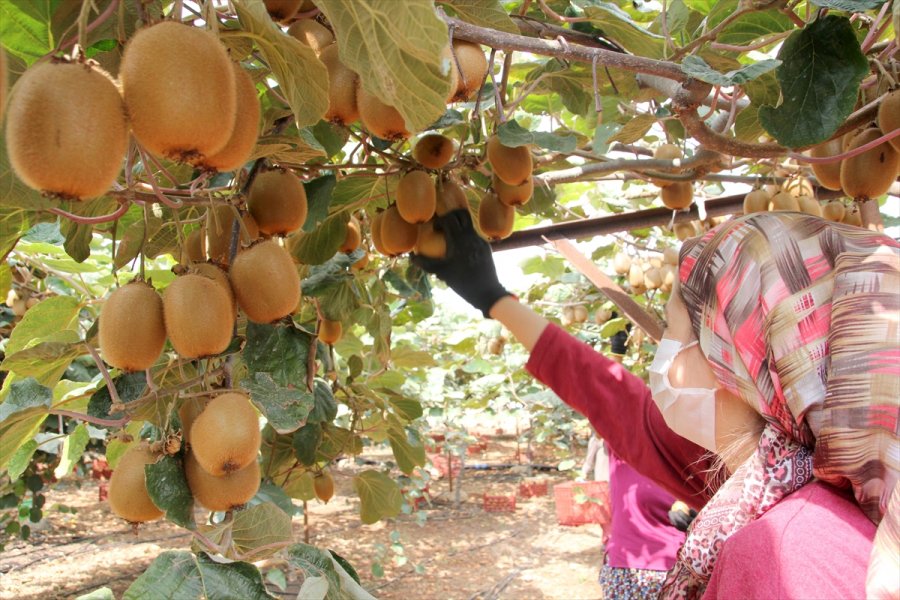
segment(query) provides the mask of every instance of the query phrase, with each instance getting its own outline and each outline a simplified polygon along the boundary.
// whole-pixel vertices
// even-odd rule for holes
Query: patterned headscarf
[[[755,453],[723,484],[694,522],[661,596],[695,598],[703,594],[725,540],[814,477],[839,487],[851,487],[862,510],[876,524],[881,523],[900,474],[900,260],[900,244],[886,236],[857,227],[842,225],[799,213],[758,213],[728,221],[697,239],[686,241],[681,251],[680,272],[681,293],[702,351],[714,369],[720,385],[748,403],[766,422]],[[893,506],[883,528],[897,519]]]

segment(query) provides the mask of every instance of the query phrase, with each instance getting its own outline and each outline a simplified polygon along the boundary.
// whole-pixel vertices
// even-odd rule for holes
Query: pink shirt
[[[875,528],[849,496],[831,486],[814,481],[789,496],[725,543],[704,598],[864,598],[864,581]],[[553,324],[549,325],[542,334],[525,365],[529,372],[556,392],[568,404],[586,417],[597,432],[623,460],[677,497],[699,510],[715,490],[707,488],[706,472],[711,465],[702,448],[670,431],[643,381]]]

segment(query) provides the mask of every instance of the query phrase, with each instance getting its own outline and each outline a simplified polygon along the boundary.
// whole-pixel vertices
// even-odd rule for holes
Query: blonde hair
[[[712,458],[712,465],[704,471],[707,476],[707,489],[713,493],[733,474],[727,465],[741,465],[754,454],[758,445],[766,422],[760,415],[745,427],[731,431],[727,437],[727,441],[723,447],[717,449],[717,453],[705,455]]]

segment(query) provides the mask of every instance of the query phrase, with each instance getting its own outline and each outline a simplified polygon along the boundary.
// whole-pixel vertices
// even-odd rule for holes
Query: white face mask
[[[685,346],[679,341],[663,338],[658,345],[654,359],[649,368],[649,378],[652,397],[662,413],[667,424],[674,432],[708,450],[716,453],[715,440],[715,390],[703,388],[673,388],[670,382],[668,373],[674,359],[680,351],[696,345],[696,341]]]

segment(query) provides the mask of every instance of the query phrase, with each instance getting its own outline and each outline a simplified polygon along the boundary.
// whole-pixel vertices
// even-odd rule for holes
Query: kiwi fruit
[[[17,175],[26,185],[47,195],[66,200],[81,200],[101,196],[109,190],[121,170],[128,144],[128,126],[124,103],[116,85],[107,73],[91,63],[68,63],[51,60],[33,66],[27,70],[11,89],[7,110],[6,141],[10,164]]]
[[[451,61],[451,69],[458,71],[455,91],[450,98],[450,102],[465,101],[471,98],[476,91],[480,88],[487,73],[488,65],[487,59],[479,44],[461,40],[453,40],[453,53],[456,59]]]
[[[193,424],[196,419],[203,411],[209,402],[209,398],[202,398],[194,397],[184,399],[178,411],[179,418],[181,422],[182,432],[182,440],[186,443],[190,443],[190,431]]]
[[[338,342],[342,336],[342,325],[340,321],[325,319],[324,318],[319,322],[318,335],[319,340],[326,344],[332,345]]]
[[[304,0],[263,0],[266,9],[272,19],[277,22],[282,23],[288,21],[297,14]]]
[[[360,223],[355,216],[351,216],[347,224],[347,228],[345,238],[339,249],[339,252],[350,253],[357,249],[360,245],[362,240],[361,235]]]
[[[796,197],[785,191],[782,191],[775,194],[770,201],[770,211],[789,211],[800,212],[800,205]]]
[[[413,150],[413,158],[424,167],[428,169],[441,169],[451,161],[456,149],[453,140],[439,133],[429,133],[418,140]]]
[[[183,263],[201,262],[206,260],[206,241],[205,228],[201,227],[190,232],[185,239],[181,259]]]
[[[814,197],[815,191],[809,179],[803,176],[799,176],[787,180],[782,186],[782,190],[790,194],[795,197],[806,196]]]
[[[196,502],[208,510],[213,511],[229,511],[244,505],[254,497],[260,486],[261,474],[258,462],[254,460],[242,469],[228,473],[219,477],[214,476],[205,471],[198,462],[193,452],[188,452],[185,457],[184,470],[188,485]]]
[[[594,314],[594,322],[598,325],[602,325],[609,321],[612,317],[612,312],[607,309],[598,309]]]
[[[633,288],[644,285],[644,272],[640,262],[637,261],[633,261],[629,269],[628,276],[629,285]]]
[[[302,19],[295,22],[288,28],[287,33],[302,43],[308,46],[318,55],[327,47],[335,43],[335,38],[332,32],[326,27],[320,23],[312,19]]]
[[[680,222],[674,224],[673,231],[679,241],[683,241],[689,238],[697,235],[697,230],[695,226],[692,222]]]
[[[358,94],[359,78],[357,74],[342,63],[339,58],[339,50],[337,44],[332,44],[322,49],[319,58],[325,66],[328,72],[329,82],[329,107],[323,119],[337,124],[346,126],[359,120]]]
[[[797,198],[800,210],[805,213],[816,216],[821,217],[823,216],[823,211],[818,201],[816,201],[813,197],[804,195]]]
[[[385,249],[388,256],[395,256],[412,250],[417,242],[418,232],[418,227],[410,223],[403,218],[396,204],[383,211],[380,229],[380,241]]]
[[[680,210],[688,208],[691,204],[693,199],[693,188],[691,182],[671,182],[671,185],[661,188],[660,194],[663,204],[668,208],[674,210]]]
[[[204,229],[206,252],[211,260],[223,265],[228,265],[230,261],[231,240],[235,219],[235,209],[227,204],[216,204],[207,213],[206,225]],[[238,252],[243,247],[249,245],[259,237],[259,227],[254,217],[249,213],[245,213],[241,218],[243,225],[239,230],[239,237]]]
[[[660,287],[664,292],[669,292],[674,284],[677,271],[677,265],[667,264],[661,269],[663,281]]]
[[[388,251],[383,242],[381,234],[385,211],[382,211],[377,213],[371,218],[370,231],[373,246],[375,250],[384,255],[388,255]]]
[[[378,96],[367,91],[359,80],[356,87],[357,95],[357,105],[359,112],[359,118],[369,133],[379,138],[391,141],[401,140],[409,137],[410,133],[401,114],[393,107],[383,103]]]
[[[5,105],[8,80],[6,55],[4,50],[0,47],[0,123],[2,123]]]
[[[670,247],[666,247],[663,252],[663,263],[671,265],[676,266],[678,265],[679,257],[679,253],[677,249]]]
[[[247,163],[256,144],[259,133],[259,125],[261,109],[256,87],[250,75],[237,63],[232,63],[235,76],[236,102],[236,118],[231,135],[224,147],[214,154],[203,158],[197,162],[197,166],[207,171],[226,172],[233,171],[240,168]]]
[[[679,146],[666,143],[668,144],[662,144],[654,150],[653,158],[655,159],[670,160],[681,159],[683,155]],[[654,178],[650,177],[648,181],[662,188],[670,186],[677,182],[671,180],[665,179]]]
[[[487,193],[482,198],[478,213],[478,219],[480,231],[490,240],[497,240],[506,238],[511,234],[514,226],[515,208],[502,203],[496,193]]]
[[[434,229],[434,220],[420,224],[416,245],[414,249],[415,253],[429,258],[438,259],[442,259],[446,257],[446,239],[443,233]]]
[[[229,141],[236,121],[237,99],[234,68],[225,48],[211,32],[174,21],[164,21],[140,30],[130,39],[124,51],[120,69],[120,78],[132,132],[139,143],[153,154],[177,161],[198,162],[221,151]]]
[[[145,472],[145,465],[153,464],[162,456],[151,451],[147,442],[139,442],[131,447],[123,454],[114,470],[110,479],[108,491],[108,498],[111,508],[116,515],[132,523],[138,523],[152,521],[162,517],[164,512],[153,503],[147,490]]]
[[[494,174],[492,178],[492,186],[501,202],[509,206],[518,206],[526,204],[530,199],[533,193],[533,178],[529,177],[526,182],[518,186],[514,186],[507,184]]]
[[[261,437],[257,413],[247,396],[240,393],[229,392],[213,398],[193,422],[190,433],[192,450],[200,466],[209,474],[218,477],[240,470],[255,461],[260,447]]]
[[[613,267],[615,272],[620,275],[624,275],[628,273],[632,263],[630,256],[623,252],[619,252],[614,256],[613,263]]]
[[[355,262],[350,266],[351,271],[356,272],[360,271],[366,267],[369,263],[371,258],[369,253],[365,252],[362,257]]]
[[[112,366],[127,371],[142,371],[150,368],[161,355],[166,339],[166,333],[162,299],[152,286],[142,281],[133,281],[112,292],[103,305],[99,317],[99,340],[101,353],[105,361]]]
[[[436,204],[435,215],[442,216],[454,210],[469,208],[465,193],[459,185],[450,178],[441,178],[436,185]]]
[[[207,262],[196,263],[190,267],[189,272],[198,274],[213,280],[226,292],[236,318],[237,306],[232,287],[225,270],[215,264]]]
[[[323,471],[316,475],[313,480],[314,490],[317,498],[324,503],[326,503],[333,497],[335,489],[335,485],[332,475],[327,471]]]
[[[892,132],[900,127],[900,89],[889,92],[882,101],[879,107],[877,118],[877,122],[880,130],[885,133]],[[900,151],[900,137],[895,137],[888,141],[898,153]]]
[[[292,313],[296,309],[301,297],[300,279],[290,254],[274,240],[267,240],[258,243],[238,255],[231,268],[230,273],[232,284],[238,304],[250,320],[259,323],[269,323]]]
[[[863,226],[861,214],[857,206],[853,206],[846,210],[841,221],[842,223],[859,227]]]
[[[745,196],[743,204],[743,214],[746,215],[753,213],[766,212],[771,201],[771,197],[768,192],[763,189],[754,189]]]
[[[644,277],[643,281],[644,285],[647,289],[652,290],[660,288],[663,282],[663,280],[661,268],[653,267],[644,272]]]
[[[588,313],[587,308],[583,305],[578,304],[573,307],[573,319],[575,323],[582,323],[586,322],[588,317]]]
[[[301,180],[289,169],[272,169],[258,173],[251,186],[248,198],[248,209],[256,222],[260,233],[267,235],[285,235],[301,229],[306,219],[308,211],[307,196]]]
[[[823,207],[823,217],[828,220],[834,222],[842,222],[846,209],[845,205],[840,200],[832,200]]]
[[[487,141],[487,159],[490,163],[494,174],[504,182],[510,185],[517,186],[524,184],[531,178],[532,170],[532,158],[528,146],[509,147],[502,144],[498,135],[493,135]]]
[[[574,314],[574,310],[572,306],[567,305],[562,308],[560,317],[560,321],[562,326],[567,327],[575,323]]]
[[[235,319],[231,300],[222,286],[213,279],[196,273],[190,273],[177,277],[163,292],[163,303],[166,331],[174,349],[184,358],[200,358],[218,354],[225,350],[230,342]]]
[[[889,143],[885,142],[859,155],[843,160],[841,164],[840,176],[841,186],[845,194],[856,200],[876,198],[887,192],[897,176],[898,168],[900,164],[900,153]],[[881,130],[873,127],[865,130],[854,138],[847,150],[853,150],[882,136]]]
[[[811,167],[813,172],[819,185],[831,190],[840,190],[840,166],[842,161],[836,161],[822,164],[812,162]],[[842,153],[842,139],[836,138],[810,148],[810,156],[818,158],[823,158],[837,155]]]
[[[433,217],[436,209],[436,194],[435,185],[431,177],[426,171],[414,170],[407,173],[401,177],[396,192],[396,205],[401,217],[409,223],[414,224],[424,223]]]

